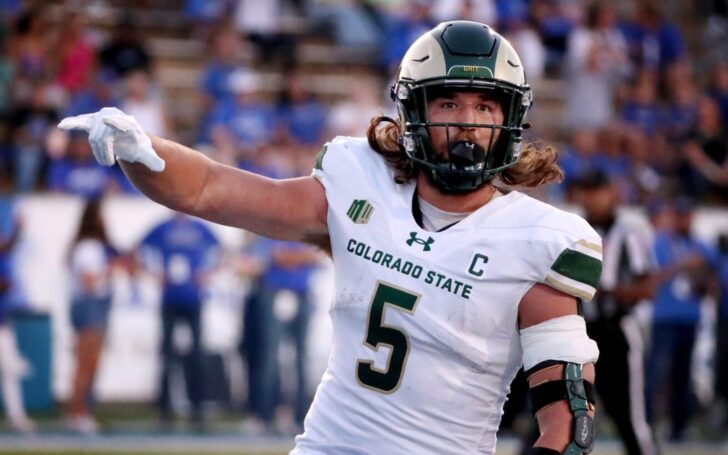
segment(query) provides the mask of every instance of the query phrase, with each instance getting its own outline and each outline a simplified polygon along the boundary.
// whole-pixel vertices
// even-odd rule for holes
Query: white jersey
[[[515,191],[495,199],[443,232],[428,232],[419,227],[411,212],[415,183],[396,184],[387,163],[369,147],[364,138],[337,138],[322,151],[313,174],[324,185],[328,202],[328,225],[335,268],[335,291],[330,313],[333,329],[333,343],[328,366],[305,421],[305,433],[297,438],[293,454],[492,454],[495,450],[497,431],[510,384],[520,366],[522,358],[517,321],[518,303],[535,283],[544,283],[583,299],[592,299],[598,281],[601,257],[599,237],[583,219]]]

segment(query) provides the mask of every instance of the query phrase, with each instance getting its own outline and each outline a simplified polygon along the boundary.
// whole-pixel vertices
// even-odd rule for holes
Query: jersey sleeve
[[[390,186],[394,185],[391,171],[380,156],[370,148],[365,138],[356,138],[340,136],[325,144],[317,156],[312,174],[326,189],[329,204],[340,202],[351,204],[352,197],[370,192],[375,193],[383,192]]]
[[[323,146],[316,158],[314,167],[312,172],[312,176],[321,182],[325,188],[330,189],[336,185],[340,185],[348,179],[356,178],[362,163],[357,155],[360,155],[350,138],[341,137],[337,137]]]
[[[568,216],[566,225],[554,235],[547,248],[548,267],[544,267],[542,283],[587,302],[593,298],[598,286],[602,270],[602,242],[600,237],[582,218],[575,216]]]

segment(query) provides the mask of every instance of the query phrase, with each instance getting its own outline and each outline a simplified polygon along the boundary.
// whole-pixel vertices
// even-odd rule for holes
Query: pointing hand
[[[65,118],[59,123],[58,128],[66,130],[83,130],[89,134],[89,142],[96,160],[102,165],[109,166],[113,165],[116,159],[132,162],[139,162],[155,172],[164,171],[165,163],[154,150],[150,139],[133,117],[116,108],[106,107],[95,113],[84,114]]]

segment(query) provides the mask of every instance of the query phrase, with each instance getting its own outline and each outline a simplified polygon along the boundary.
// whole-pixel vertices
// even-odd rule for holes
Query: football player
[[[421,36],[406,52],[392,93],[400,119],[374,118],[366,138],[339,137],[324,145],[310,177],[274,180],[222,165],[182,145],[146,134],[133,118],[114,108],[61,121],[60,128],[86,130],[99,163],[112,165],[117,158],[129,179],[148,197],[175,210],[276,238],[308,242],[328,249],[335,265],[335,294],[330,309],[334,338],[329,363],[292,454],[396,454],[495,453],[497,430],[510,383],[521,364],[526,369],[541,433],[532,454],[588,454],[593,444],[593,405],[590,391],[599,350],[587,336],[579,305],[592,299],[601,271],[601,238],[584,220],[505,186],[536,186],[561,179],[554,149],[524,143],[521,130],[533,98],[520,60],[510,43],[486,25],[465,20],[442,23]]]

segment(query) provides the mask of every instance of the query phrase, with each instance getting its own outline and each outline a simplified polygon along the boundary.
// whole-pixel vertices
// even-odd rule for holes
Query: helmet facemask
[[[462,193],[472,191],[490,181],[500,172],[516,163],[521,152],[523,121],[532,101],[532,96],[516,54],[507,42],[484,25],[465,21],[456,21],[442,24],[433,30],[430,37],[423,37],[411,47],[404,59],[399,78],[392,88],[391,96],[397,105],[400,119],[404,129],[401,145],[407,155],[438,189],[447,193]],[[477,124],[432,122],[428,114],[428,102],[444,92],[460,92],[486,93],[500,104],[503,114],[503,124]],[[451,137],[449,127],[486,128],[491,129],[490,144],[479,144]],[[448,145],[447,158],[436,151],[431,139],[430,128],[446,128]],[[521,72],[512,79],[496,78],[492,74],[499,74],[498,65],[506,62]],[[479,49],[476,45],[471,54],[466,52],[470,41],[483,44]],[[436,74],[442,67],[434,62],[441,58],[445,73]],[[498,52],[504,52],[503,63],[498,63]]]

